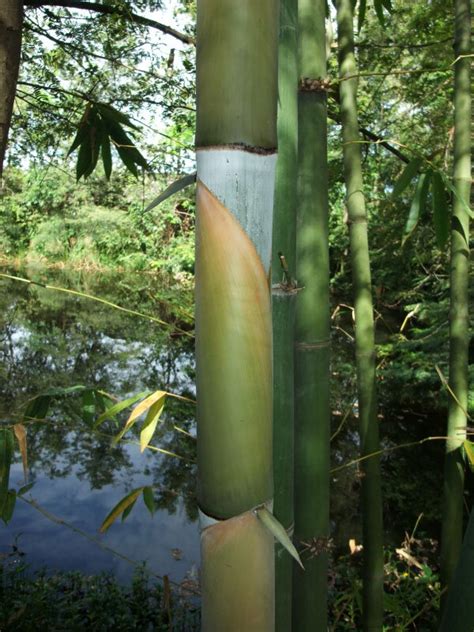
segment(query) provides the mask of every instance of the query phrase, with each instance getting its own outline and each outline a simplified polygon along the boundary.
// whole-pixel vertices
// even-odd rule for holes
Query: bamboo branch
[[[106,15],[117,15],[137,24],[153,28],[172,36],[184,43],[194,45],[196,41],[192,37],[176,30],[166,25],[154,20],[126,10],[114,6],[82,0],[27,0],[23,3],[28,7],[37,8],[44,6],[49,6],[91,11]]]

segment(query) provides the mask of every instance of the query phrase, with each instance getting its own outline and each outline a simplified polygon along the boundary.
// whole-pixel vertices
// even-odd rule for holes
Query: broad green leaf
[[[27,485],[23,486],[18,490],[17,495],[20,496],[24,495],[25,494],[29,491],[31,490],[34,485],[34,483],[30,483]]]
[[[123,523],[131,512],[136,503],[137,498],[132,503],[128,505],[126,509],[124,510],[122,514],[121,520]]]
[[[52,397],[49,395],[40,395],[29,402],[26,408],[24,415],[24,419],[44,419],[48,412]]]
[[[145,391],[137,394],[125,400],[118,402],[110,407],[103,413],[99,416],[94,426],[97,427],[105,421],[105,420],[114,418],[115,416],[123,410],[129,407],[138,401],[149,395],[149,391]]]
[[[445,245],[447,241],[449,233],[449,214],[446,193],[443,183],[443,180],[439,172],[433,172],[432,183],[432,197],[433,215],[436,237],[438,246],[441,250]]]
[[[152,487],[148,486],[143,489],[143,497],[145,504],[149,511],[152,516],[153,516],[156,510],[153,491]]]
[[[14,452],[14,437],[12,431],[6,428],[1,428],[0,431],[0,511],[2,511],[7,499],[9,483],[10,469],[11,464]]]
[[[422,163],[422,158],[415,158],[407,164],[405,168],[397,180],[394,187],[392,194],[392,199],[394,199],[400,195],[403,192],[413,179],[418,171]]]
[[[258,517],[266,528],[272,533],[275,538],[289,553],[298,563],[304,571],[304,568],[299,555],[296,549],[283,526],[281,524],[266,507],[259,507],[256,511]]]
[[[162,397],[155,402],[150,408],[140,433],[140,449],[142,453],[145,450],[154,434],[158,422],[163,411],[166,397],[166,393],[163,393]]]
[[[125,114],[119,111],[110,105],[108,104],[97,103],[95,106],[100,114],[103,118],[108,119],[127,126],[136,130],[140,130],[137,126],[131,122],[130,118]]]
[[[374,0],[374,7],[377,17],[382,28],[385,28],[386,23],[385,22],[385,18],[383,12],[383,7],[382,0]]]
[[[17,439],[19,446],[20,452],[22,459],[23,468],[25,484],[28,482],[28,469],[27,446],[27,432],[25,426],[22,424],[18,423],[13,426],[14,433]]]
[[[465,454],[469,467],[473,472],[474,470],[474,443],[468,440],[464,440],[463,445],[464,450]]]
[[[456,189],[451,182],[448,176],[444,172],[440,172],[442,178],[445,185],[453,194],[456,199],[461,202],[461,203],[468,215],[472,218],[474,217],[474,214],[468,203],[461,197],[459,195]]]
[[[420,215],[424,211],[426,204],[427,196],[429,188],[429,184],[431,177],[431,171],[420,175],[410,209],[402,241],[402,247],[415,229],[419,219]]]
[[[104,533],[122,513],[126,510],[128,506],[134,503],[138,497],[143,491],[144,487],[141,487],[134,490],[127,495],[119,501],[111,511],[103,522],[100,528],[100,532]]]
[[[150,395],[136,406],[133,410],[128,419],[124,427],[116,437],[115,436],[114,442],[117,443],[124,435],[134,424],[141,415],[152,406],[155,402],[163,397],[166,393],[162,391],[156,391]]]
[[[359,33],[361,29],[365,18],[366,8],[366,0],[360,0],[359,4],[358,19],[358,31]]]
[[[88,424],[92,424],[94,420],[95,410],[96,410],[95,399],[95,394],[93,390],[89,389],[83,392],[82,399],[82,414],[84,421]]]
[[[9,490],[4,504],[2,508],[1,515],[2,520],[7,524],[11,519],[13,515],[14,509],[16,502],[16,492],[13,490]]]
[[[154,200],[145,208],[145,212],[150,211],[164,201],[176,193],[189,186],[196,182],[196,173],[183,176],[171,184]]]

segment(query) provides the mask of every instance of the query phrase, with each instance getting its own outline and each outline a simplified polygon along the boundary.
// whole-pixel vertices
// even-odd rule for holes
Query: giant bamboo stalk
[[[297,237],[297,280],[302,289],[298,295],[296,314],[295,357],[295,542],[301,551],[305,572],[295,567],[293,598],[293,629],[299,632],[314,631],[320,632],[327,630],[327,569],[328,557],[326,544],[329,533],[329,287],[327,170],[327,106],[323,80],[326,74],[325,23],[326,0],[299,0],[298,10],[300,87],[299,92],[299,133]]]
[[[470,142],[471,114],[470,57],[471,49],[471,13],[470,0],[455,0],[455,38],[454,45],[456,61],[454,67],[454,182],[455,192],[451,233],[450,285],[450,334],[449,386],[453,394],[449,402],[444,483],[444,499],[441,547],[441,580],[443,586],[449,586],[459,555],[462,540],[464,471],[462,455],[462,444],[466,436],[466,415],[468,396],[468,359],[469,337],[468,292],[469,266],[469,216],[466,208],[470,202],[471,180],[471,146]]]
[[[380,450],[375,379],[375,345],[371,279],[366,210],[364,194],[357,108],[357,68],[354,55],[353,16],[352,0],[337,0],[338,44],[340,75],[340,104],[342,127],[344,167],[346,187],[346,200],[350,239],[352,274],[354,291],[356,359],[359,415],[359,428],[362,458]],[[381,632],[383,624],[383,532],[380,460],[378,456],[362,460],[362,500],[364,557],[363,608],[363,630],[369,632]],[[346,80],[346,76],[355,77]]]
[[[197,49],[197,126],[196,137],[198,178],[196,244],[196,346],[198,415],[198,499],[201,512],[202,598],[202,628],[205,632],[240,631],[271,632],[274,627],[274,557],[273,537],[260,522],[255,509],[263,505],[270,506],[273,494],[272,471],[272,381],[271,314],[269,284],[276,136],[278,16],[277,0],[198,0]]]
[[[290,535],[293,528],[294,442],[294,322],[296,291],[293,276],[295,269],[295,243],[296,221],[298,121],[297,89],[298,81],[297,54],[297,0],[280,0],[280,29],[278,83],[278,156],[276,176],[273,234],[272,274],[274,281],[272,288],[274,411],[274,479],[275,487],[274,514]],[[282,546],[276,548],[275,569],[275,598],[276,632],[288,632],[291,628],[292,606],[292,584],[293,562]]]
[[[0,177],[3,171],[3,166],[7,144],[14,101],[20,61],[23,17],[23,4],[21,0],[1,0],[0,5]]]

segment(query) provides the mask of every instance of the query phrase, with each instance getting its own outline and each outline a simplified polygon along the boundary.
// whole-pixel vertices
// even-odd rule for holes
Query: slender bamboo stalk
[[[20,62],[23,15],[23,4],[21,0],[1,0],[0,5],[0,177],[3,171],[3,165],[7,144],[10,124],[16,90],[16,85]]]
[[[201,511],[202,599],[202,629],[206,632],[238,631],[269,632],[274,630],[274,554],[273,537],[256,516],[255,507],[271,504],[273,493],[272,468],[272,380],[271,311],[269,286],[276,137],[278,0],[198,0],[197,49],[197,129],[196,133],[198,182],[196,238],[196,337],[198,444],[198,499]]]
[[[375,345],[371,279],[366,210],[364,194],[357,108],[357,78],[340,82],[340,104],[343,140],[344,169],[347,195],[346,201],[348,216],[355,313],[355,345],[358,389],[359,427],[362,457],[380,450],[379,431],[376,413],[377,407],[375,379]],[[376,455],[362,462],[362,501],[364,558],[363,607],[363,630],[369,632],[380,632],[383,625],[383,532],[380,457]],[[340,78],[357,75],[357,68],[354,55],[353,16],[352,0],[337,0],[338,43]]]
[[[328,253],[327,146],[327,106],[323,80],[326,72],[325,27],[325,0],[299,0],[298,8],[300,85],[299,90],[299,132],[297,242],[297,273],[298,285],[304,288],[299,292],[296,313],[295,356],[295,541],[302,554],[305,571],[295,568],[293,598],[293,629],[299,632],[327,630],[327,540],[329,533],[329,270]]]
[[[274,514],[290,534],[293,528],[294,412],[294,322],[296,293],[292,276],[295,270],[298,120],[297,87],[298,83],[297,50],[297,0],[281,0],[280,7],[279,73],[278,86],[279,99],[278,120],[278,156],[276,178],[273,235],[272,275],[274,280],[272,289],[273,342],[274,464],[274,481],[275,485]],[[293,561],[283,548],[277,546],[275,564],[276,581],[275,589],[276,632],[291,631],[292,585]]]
[[[450,348],[449,384],[454,396],[449,402],[444,484],[444,500],[441,547],[441,580],[443,586],[449,586],[458,560],[462,541],[464,470],[462,455],[462,444],[466,436],[466,416],[468,392],[468,357],[469,335],[468,292],[469,266],[469,217],[464,205],[470,204],[471,178],[471,146],[470,142],[471,110],[470,60],[468,56],[471,52],[471,0],[455,0],[455,37],[454,46],[456,62],[454,68],[454,184],[455,190],[451,234]]]

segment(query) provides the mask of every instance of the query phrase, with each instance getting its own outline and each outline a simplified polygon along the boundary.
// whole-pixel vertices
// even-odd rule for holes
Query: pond
[[[149,571],[177,582],[197,580],[199,564],[199,543],[195,489],[195,404],[168,398],[151,446],[171,452],[172,456],[149,448],[141,454],[135,428],[118,443],[112,442],[128,417],[125,410],[117,422],[107,421],[96,428],[95,421],[108,397],[120,401],[138,393],[162,390],[190,399],[195,399],[191,287],[143,274],[133,276],[33,269],[9,272],[35,281],[32,285],[0,277],[0,419],[8,423],[21,421],[31,398],[45,410],[27,423],[28,467],[32,489],[17,501],[13,518],[7,526],[0,526],[0,552],[6,554],[16,545],[33,569],[78,570],[88,573],[110,571],[123,583],[130,579],[136,563],[146,562]],[[421,528],[436,537],[441,484],[443,445],[433,443],[387,453],[383,460],[386,543],[397,544],[424,511]],[[332,454],[333,468],[357,457],[357,413],[352,348],[347,336],[340,333],[340,320],[333,332],[333,434]],[[361,540],[360,483],[356,467],[347,467],[331,476],[332,534],[336,552],[346,552],[349,539]],[[380,415],[384,449],[442,432],[442,418],[435,419],[432,415],[385,409]],[[114,505],[134,488],[152,485],[157,511],[152,518],[141,498],[123,523],[117,520],[104,535],[98,529]],[[11,475],[11,487],[20,488],[24,483],[22,463],[18,451]],[[163,322],[117,310],[110,305],[80,296],[77,292],[92,295]],[[77,294],[46,288],[48,284],[72,290]]]
[[[145,276],[129,277],[32,269],[11,274],[30,277],[36,284],[30,285],[2,278],[0,282],[1,321],[0,334],[0,418],[10,423],[21,421],[28,402],[39,395],[48,409],[42,419],[25,423],[27,431],[29,481],[35,484],[23,499],[18,499],[11,523],[0,527],[0,551],[5,554],[15,545],[32,567],[90,572],[111,571],[120,581],[127,581],[135,571],[132,562],[146,561],[149,570],[178,582],[197,575],[199,547],[194,490],[195,470],[194,405],[168,400],[153,443],[183,458],[146,450],[142,455],[132,432],[124,437],[131,442],[111,443],[121,426],[109,421],[94,429],[94,419],[100,411],[93,395],[99,391],[121,400],[140,392],[160,389],[194,399],[193,337],[185,334],[190,319],[181,312],[190,305],[192,292]],[[116,503],[130,491],[144,485],[153,485],[157,510],[153,518],[140,499],[125,522],[116,521],[103,536],[97,530]],[[77,295],[52,290],[37,284],[49,284],[93,295],[165,321],[165,326]],[[17,451],[9,482],[16,490],[24,484],[23,467]]]

